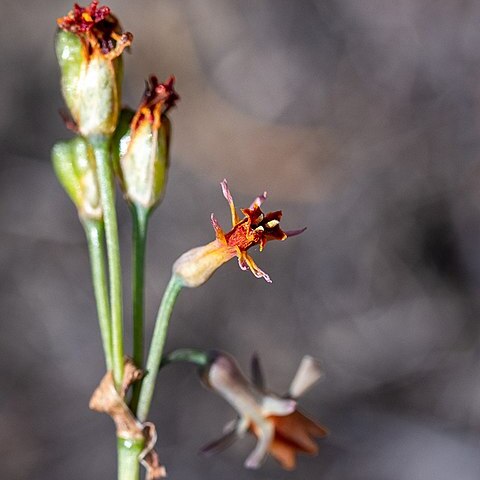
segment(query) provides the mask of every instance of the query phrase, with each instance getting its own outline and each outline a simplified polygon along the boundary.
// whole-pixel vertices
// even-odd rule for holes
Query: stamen
[[[275,227],[279,225],[280,222],[278,220],[274,219],[265,224],[265,227],[270,228],[270,229]]]

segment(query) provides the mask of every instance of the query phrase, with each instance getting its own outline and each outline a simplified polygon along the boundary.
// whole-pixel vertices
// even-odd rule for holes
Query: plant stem
[[[160,367],[161,368],[168,365],[172,363],[186,361],[184,362],[189,362],[199,366],[206,366],[209,361],[209,352],[201,350],[193,349],[177,349],[164,356],[163,356]]]
[[[178,295],[182,287],[182,283],[174,274],[170,280],[163,297],[157,316],[146,366],[147,375],[143,380],[141,388],[137,411],[137,417],[141,422],[145,421],[148,415],[157,376],[161,360],[170,318],[174,306]]]
[[[145,258],[148,222],[149,218],[149,210],[141,206],[135,205],[131,205],[132,215],[133,237],[132,293],[133,313],[133,359],[136,366],[141,369],[143,368],[144,356],[144,302]],[[143,382],[139,381],[134,384],[130,406],[131,410],[135,415],[139,399],[141,383]]]
[[[133,235],[133,263],[132,267],[133,273],[132,283],[133,311],[133,359],[137,368],[143,368],[144,342],[144,288],[145,266],[146,237],[149,215],[149,210],[140,206],[132,205]]]
[[[111,315],[108,294],[108,288],[106,275],[105,262],[104,231],[103,221],[87,219],[82,222],[85,230],[88,244],[93,284],[99,322],[107,370],[111,370],[113,366],[112,340],[111,323]]]
[[[110,151],[110,139],[103,136],[91,136],[89,140],[94,150],[96,159],[100,193],[104,217],[107,251],[109,271],[112,336],[113,364],[113,371],[115,383],[118,389],[121,384],[123,376],[123,347],[122,288],[120,254],[117,221],[115,206],[115,192],[113,178],[113,172]]]
[[[118,480],[140,480],[140,468],[139,457],[144,447],[144,439],[126,439],[121,437],[117,437],[118,468]]]

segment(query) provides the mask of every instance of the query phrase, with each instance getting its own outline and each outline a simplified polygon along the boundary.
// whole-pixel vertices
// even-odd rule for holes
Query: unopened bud
[[[82,219],[90,219],[101,220],[103,215],[100,198],[97,178],[95,157],[92,148],[82,137],[78,137],[69,141],[64,141],[56,143],[52,150],[52,160],[55,172],[58,178],[60,183],[76,206]]]

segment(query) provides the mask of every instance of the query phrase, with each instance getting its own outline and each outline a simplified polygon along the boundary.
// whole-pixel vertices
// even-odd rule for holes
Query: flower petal
[[[308,227],[303,227],[305,228],[295,230],[287,231],[285,233],[287,237],[291,237],[296,236],[304,232],[307,228]]]
[[[245,467],[251,469],[256,469],[260,467],[264,460],[268,452],[274,437],[275,430],[273,425],[270,421],[266,420],[260,424],[256,424],[255,433],[257,437],[257,443],[255,448],[245,461]]]
[[[251,204],[249,208],[249,209],[253,209],[256,206],[260,207],[267,197],[267,193],[266,191],[261,195],[257,196]]]
[[[272,283],[272,282],[269,276],[258,267],[251,256],[244,252],[242,253],[244,253],[243,257],[249,268],[253,274],[256,278],[264,278],[267,283]]]
[[[230,446],[241,436],[238,431],[237,427],[238,421],[234,421],[227,424],[227,428],[222,436],[201,448],[200,453],[206,456],[211,456],[221,452]]]
[[[286,416],[294,412],[296,407],[296,401],[291,399],[280,398],[276,396],[272,395],[265,395],[262,400],[262,410],[265,416]]]
[[[324,437],[329,433],[326,429],[301,413],[297,410],[291,414],[286,416],[274,416],[270,417],[275,426],[276,437],[283,441],[291,443],[299,451],[311,454],[317,454],[318,447],[313,438],[320,438]]]
[[[251,374],[252,382],[258,389],[263,391],[265,388],[265,384],[264,377],[260,362],[258,355],[255,352],[251,360]]]
[[[211,222],[215,232],[216,236],[217,239],[223,242],[225,242],[225,235],[218,221],[213,213],[211,215]]]
[[[291,398],[297,399],[302,395],[310,388],[323,376],[323,372],[318,361],[317,361],[312,357],[307,355],[302,358],[301,363],[290,386],[288,396]]]
[[[226,179],[224,179],[221,183],[222,190],[223,194],[229,205],[231,212],[232,226],[235,226],[240,220],[236,211],[232,196],[228,187],[228,184]]]

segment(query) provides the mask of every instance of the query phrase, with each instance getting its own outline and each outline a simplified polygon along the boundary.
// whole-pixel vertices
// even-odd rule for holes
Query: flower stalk
[[[92,278],[99,322],[107,370],[112,370],[113,366],[112,336],[111,325],[111,315],[108,294],[108,287],[105,264],[104,229],[103,221],[89,219],[82,222],[86,233],[92,273]]]
[[[133,358],[135,365],[139,368],[143,368],[144,354],[144,300],[145,260],[148,220],[149,220],[149,211],[141,206],[131,205],[133,229],[133,240],[132,238],[133,250],[132,268],[133,274],[132,278],[133,326]]]
[[[170,319],[176,301],[182,287],[182,282],[174,275],[172,275],[164,294],[157,316],[149,352],[146,364],[146,377],[143,379],[136,413],[139,420],[143,422],[147,419],[153,395],[156,380],[161,361]]]
[[[193,349],[178,349],[171,352],[163,357],[161,362],[160,369],[172,363],[181,362],[187,362],[191,363],[200,367],[204,367],[208,365],[210,358],[209,352],[201,350]]]
[[[142,206],[131,204],[132,220],[132,247],[133,251],[132,260],[132,306],[133,328],[133,361],[138,368],[143,368],[144,358],[144,314],[145,292],[144,286],[145,280],[145,260],[148,224],[150,211]],[[141,381],[133,385],[133,390],[131,402],[131,409],[135,414],[138,403],[141,385]]]
[[[120,437],[117,437],[118,468],[118,480],[140,480],[140,466],[139,457],[144,448],[144,439],[128,439]]]
[[[123,307],[121,267],[119,241],[118,234],[117,217],[115,207],[115,201],[112,163],[110,155],[110,138],[103,136],[91,136],[89,141],[94,151],[97,165],[98,181],[104,217],[110,286],[110,295],[113,362],[113,374],[117,389],[121,384],[123,376],[123,317]]]

